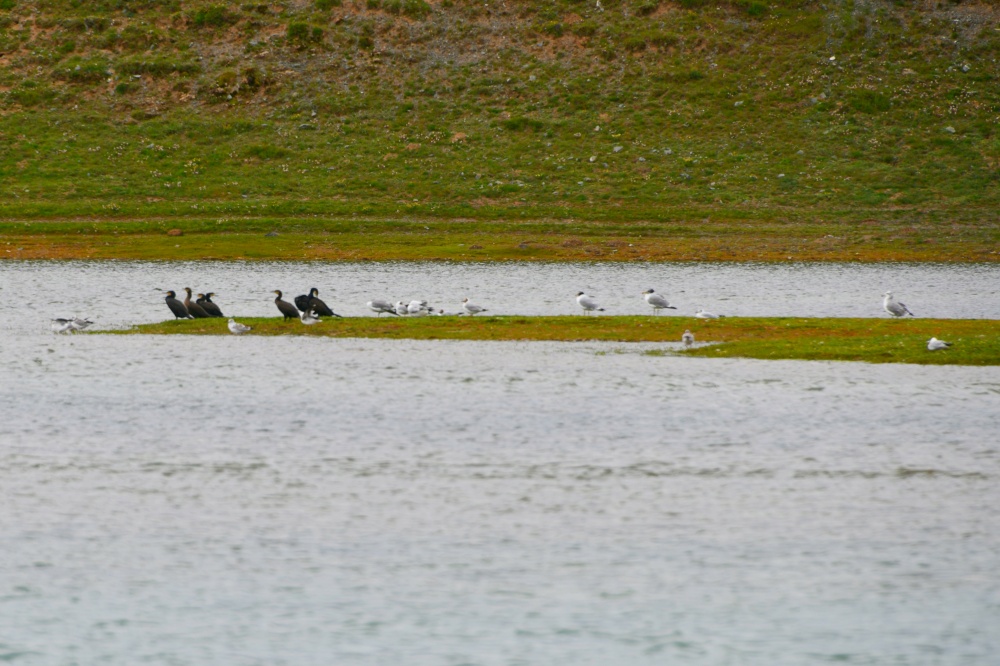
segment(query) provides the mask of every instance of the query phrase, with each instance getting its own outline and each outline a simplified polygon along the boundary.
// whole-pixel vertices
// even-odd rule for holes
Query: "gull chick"
[[[228,328],[231,333],[235,335],[241,335],[250,331],[251,327],[248,326],[235,321],[233,318],[230,318],[228,322]]]
[[[599,307],[598,302],[592,297],[581,291],[577,293],[576,300],[582,309],[583,308],[585,314],[594,311],[604,311],[604,308]]]
[[[656,294],[652,288],[651,288],[643,292],[644,298],[647,304],[653,308],[654,314],[658,314],[661,309],[678,309],[675,307],[670,305],[667,299],[660,294]]]
[[[487,309],[475,304],[471,303],[467,297],[463,301],[463,308],[468,315],[473,315],[477,314],[481,312],[486,312]]]
[[[933,336],[927,343],[927,350],[932,351],[946,349],[952,346],[952,343],[947,342],[940,340]]]
[[[693,344],[695,340],[694,336],[690,330],[685,330],[681,338],[682,342],[686,348],[690,348]]]
[[[908,314],[914,316],[903,303],[899,302],[894,299],[893,292],[888,291],[883,294],[884,299],[883,304],[884,310],[894,317],[902,317]]]

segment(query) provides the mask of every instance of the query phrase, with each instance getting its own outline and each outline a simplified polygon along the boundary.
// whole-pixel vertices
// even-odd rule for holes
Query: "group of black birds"
[[[279,290],[273,291],[277,296],[274,301],[285,321],[292,318],[306,320],[321,317],[341,317],[318,297],[319,290],[314,287],[308,293],[295,297],[294,305],[282,299],[283,292]],[[185,319],[224,317],[220,307],[211,300],[215,293],[197,294],[192,302],[192,289],[185,286],[186,298],[182,301],[177,298],[175,292],[171,290],[166,292],[165,303],[176,318]]]
[[[214,291],[204,294],[200,293],[196,295],[196,300],[192,301],[192,290],[189,286],[183,289],[187,295],[184,301],[177,300],[175,292],[171,290],[166,292],[165,302],[176,318],[187,319],[224,317],[220,308],[210,298],[215,295]]]
[[[328,317],[342,317],[330,309],[325,302],[318,298],[319,289],[312,287],[307,295],[303,294],[294,298],[294,305],[282,299],[283,292],[279,290],[272,291],[277,295],[274,301],[284,320],[295,318],[305,320],[309,318]]]

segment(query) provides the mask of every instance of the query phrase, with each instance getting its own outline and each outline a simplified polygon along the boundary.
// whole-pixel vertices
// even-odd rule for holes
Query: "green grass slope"
[[[760,0],[440,0],[289,0],[267,3],[130,0],[0,0],[0,215],[7,218],[74,217],[347,215],[472,218],[556,218],[625,221],[708,218],[743,222],[883,219],[933,225],[945,233],[996,227],[1000,190],[1000,69],[1000,6],[984,2],[857,0],[794,1]]]

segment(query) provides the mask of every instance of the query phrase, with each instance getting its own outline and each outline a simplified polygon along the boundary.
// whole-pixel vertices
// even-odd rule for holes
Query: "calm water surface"
[[[741,315],[881,316],[879,295],[890,287],[921,316],[1000,318],[998,269],[987,267],[884,266],[561,266],[52,263],[0,263],[0,660],[16,664],[408,665],[621,664],[789,665],[834,663],[993,666],[1000,648],[1000,373],[995,369],[695,359],[644,354],[670,345],[441,342],[259,338],[53,336],[47,318],[81,313],[109,326],[166,318],[158,287],[219,291],[222,308],[244,316],[274,314],[266,290],[282,287],[292,296],[314,285],[344,314],[361,314],[369,297],[424,298],[455,308],[465,294],[500,312],[571,314],[576,290],[594,291],[615,314],[645,311],[637,292],[656,287],[689,312],[699,306]]]

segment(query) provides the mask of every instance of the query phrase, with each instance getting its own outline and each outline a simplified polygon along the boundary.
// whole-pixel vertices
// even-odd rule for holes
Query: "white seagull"
[[[252,328],[248,326],[235,321],[233,318],[230,318],[228,322],[228,328],[231,333],[235,335],[240,335],[249,332]]]
[[[408,309],[407,304],[402,301],[398,301],[395,305],[395,310],[396,314],[400,316],[404,316],[408,314]]]
[[[888,291],[883,294],[884,299],[883,304],[884,310],[894,317],[902,317],[908,314],[914,316],[903,303],[899,302],[894,299],[893,292]]]
[[[934,351],[948,348],[952,346],[952,343],[947,342],[940,340],[933,336],[927,343],[927,349],[930,351]]]
[[[604,308],[599,307],[598,302],[592,297],[581,291],[577,294],[576,299],[577,303],[583,308],[585,315],[587,312],[598,311],[604,311]]]
[[[701,319],[716,319],[721,316],[706,311],[702,308],[698,308],[697,312],[694,317]]]
[[[94,323],[91,320],[83,318],[75,317],[69,322],[73,331],[83,330],[85,329]]]
[[[467,297],[463,301],[463,308],[469,315],[473,315],[477,314],[481,312],[486,312],[487,309],[475,304],[471,303]]]
[[[310,325],[318,323],[320,320],[314,310],[308,310],[302,312],[300,316],[300,320],[303,324]]]
[[[74,330],[73,324],[73,320],[62,318],[52,318],[51,330],[57,334],[72,334]]]
[[[374,312],[379,316],[383,313],[388,313],[393,315],[397,315],[396,309],[392,304],[384,300],[377,299],[366,302],[368,308]]]
[[[667,299],[660,294],[656,294],[652,288],[651,288],[643,292],[645,301],[653,308],[654,314],[658,314],[659,310],[664,309],[678,309],[675,307],[670,305]]]
[[[426,316],[433,309],[428,306],[427,301],[411,300],[407,306],[407,311],[410,316]]]
[[[694,336],[689,330],[685,330],[681,338],[681,340],[686,348],[688,348],[692,346],[695,340]]]

